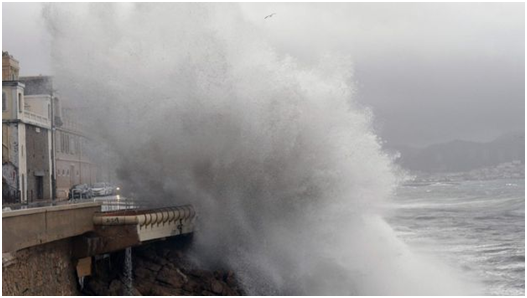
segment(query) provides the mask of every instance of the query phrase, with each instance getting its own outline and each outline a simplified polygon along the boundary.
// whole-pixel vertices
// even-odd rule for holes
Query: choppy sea
[[[414,249],[426,254],[431,254],[479,280],[483,286],[485,295],[525,295],[525,181],[521,180],[469,181],[454,183],[433,183],[428,185],[400,187],[393,199],[393,208],[387,219],[398,235]]]

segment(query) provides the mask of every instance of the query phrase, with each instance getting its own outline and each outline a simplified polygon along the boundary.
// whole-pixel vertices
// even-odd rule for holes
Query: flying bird
[[[265,16],[264,19],[270,18],[271,17],[277,13],[272,13],[272,14]]]

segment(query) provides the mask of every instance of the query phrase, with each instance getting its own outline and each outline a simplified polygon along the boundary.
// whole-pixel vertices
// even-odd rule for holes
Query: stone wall
[[[67,239],[49,243],[42,245],[21,250],[15,253],[3,255],[2,282],[2,295],[35,295],[39,296],[46,295],[78,295],[75,273],[75,269],[71,261],[71,241]]]

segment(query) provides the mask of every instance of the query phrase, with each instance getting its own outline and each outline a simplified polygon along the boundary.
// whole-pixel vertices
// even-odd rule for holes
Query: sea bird
[[[272,13],[272,14],[265,16],[264,19],[270,18],[271,17],[277,13]]]

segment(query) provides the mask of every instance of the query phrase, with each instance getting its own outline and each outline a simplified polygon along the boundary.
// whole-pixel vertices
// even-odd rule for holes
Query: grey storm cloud
[[[332,4],[312,3],[242,3],[241,8],[245,19],[253,23],[259,32],[280,55],[288,55],[305,64],[315,64],[322,55],[334,53],[348,55],[353,62],[355,94],[361,104],[371,108],[375,116],[376,130],[388,144],[422,145],[455,139],[488,140],[512,130],[524,130],[525,115],[524,56],[524,3],[336,3]],[[52,73],[49,40],[41,15],[42,4],[26,3],[3,3],[3,47],[21,61],[22,74],[27,75]],[[272,13],[277,13],[271,18],[263,18]]]

